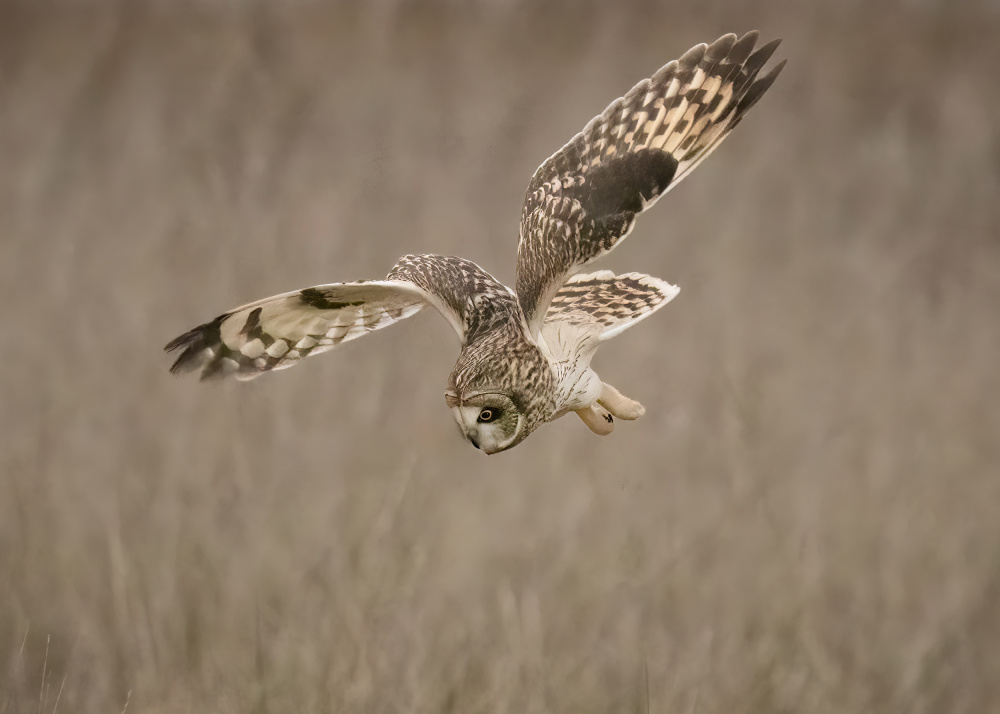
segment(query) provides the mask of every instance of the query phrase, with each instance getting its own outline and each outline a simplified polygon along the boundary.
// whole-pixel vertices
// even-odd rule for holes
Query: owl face
[[[230,376],[244,380],[287,367],[409,317],[428,306],[440,312],[455,331],[463,347],[447,384],[446,400],[464,437],[489,455],[516,446],[541,425],[573,410],[595,434],[610,434],[613,416],[630,421],[644,414],[643,407],[600,380],[589,365],[597,346],[652,314],[677,294],[677,287],[642,273],[579,272],[610,251],[630,234],[637,215],[650,207],[713,151],[772,84],[785,62],[757,77],[778,45],[778,40],[756,49],[757,31],[738,37],[728,33],[710,45],[700,44],[633,87],[541,165],[530,180],[521,213],[514,291],[467,259],[437,255],[405,255],[384,279],[323,284],[245,304],[173,339],[165,349],[180,352],[171,372],[201,370],[201,379]]]
[[[507,394],[490,392],[463,395],[462,400],[453,392],[447,392],[446,400],[463,434],[472,445],[488,454],[493,454],[512,447],[523,439],[524,418],[514,402]]]

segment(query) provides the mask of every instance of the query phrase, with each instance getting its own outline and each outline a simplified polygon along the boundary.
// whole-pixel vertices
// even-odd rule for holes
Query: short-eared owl
[[[489,455],[515,446],[542,424],[574,411],[595,434],[610,434],[614,417],[633,421],[644,413],[644,408],[601,380],[589,365],[598,346],[658,310],[678,293],[678,287],[639,272],[614,275],[609,270],[580,275],[577,271],[612,250],[632,230],[636,217],[676,185],[718,146],[774,81],[785,62],[757,77],[779,43],[774,41],[754,51],[758,34],[752,31],[740,38],[728,33],[710,45],[699,44],[618,99],[537,169],[528,186],[521,216],[515,292],[466,259],[435,255],[408,255],[399,260],[385,279],[321,285],[271,297],[231,310],[169,342],[167,351],[181,350],[171,372],[200,369],[202,379],[231,375],[245,381],[272,370],[289,368],[302,359],[407,318],[429,305],[437,309],[459,334],[462,348],[444,396],[465,437]]]

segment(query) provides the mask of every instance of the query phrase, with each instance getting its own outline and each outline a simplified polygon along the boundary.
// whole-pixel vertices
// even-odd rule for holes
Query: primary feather
[[[611,250],[629,234],[637,217],[686,176],[719,145],[771,85],[785,63],[759,74],[779,43],[775,41],[755,50],[757,32],[738,37],[727,34],[710,45],[699,44],[615,101],[537,169],[529,184],[521,213],[515,293],[472,262],[455,256],[404,255],[383,280],[320,285],[267,298],[226,312],[170,341],[165,349],[179,353],[171,372],[199,371],[203,379],[231,375],[244,380],[293,365],[306,358],[410,317],[429,304],[442,314],[461,339],[461,351],[447,382],[446,401],[460,427],[472,444],[491,454],[517,445],[541,424],[574,410],[592,431],[606,436],[613,429],[613,417],[630,420],[642,416],[644,408],[601,380],[589,365],[597,346],[652,314],[678,294],[678,287],[641,273],[577,272]]]
[[[752,53],[758,34],[753,31],[738,39],[729,33],[710,45],[699,44],[617,99],[562,148],[540,166],[530,181],[522,210],[517,268],[517,296],[534,335],[541,327],[549,303],[565,280],[585,265],[613,249],[631,231],[636,216],[650,207],[715,149],[773,82],[784,63],[758,78],[758,74],[779,43],[775,40]]]

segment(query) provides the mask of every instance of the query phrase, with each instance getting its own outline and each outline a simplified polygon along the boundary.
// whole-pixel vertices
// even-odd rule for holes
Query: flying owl
[[[598,346],[654,313],[678,294],[679,288],[643,273],[577,272],[617,246],[632,230],[636,217],[674,187],[719,145],[775,80],[785,62],[758,76],[780,40],[754,50],[759,34],[753,31],[739,38],[729,33],[709,45],[699,44],[618,99],[537,169],[528,186],[521,216],[514,291],[473,263],[455,256],[409,255],[402,257],[385,278],[315,286],[270,297],[236,308],[174,339],[164,349],[181,351],[170,371],[177,373],[200,369],[202,379],[230,376],[243,381],[278,370],[414,315],[428,305],[439,311],[459,335],[462,350],[448,380],[445,400],[461,430],[470,443],[490,455],[514,447],[544,423],[574,411],[593,432],[604,436],[613,430],[614,417],[630,421],[644,415],[644,407],[601,380],[589,365]]]

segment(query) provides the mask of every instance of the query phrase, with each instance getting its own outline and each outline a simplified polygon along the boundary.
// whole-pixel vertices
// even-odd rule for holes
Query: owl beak
[[[486,454],[489,455],[497,453],[497,449],[492,449],[489,447],[480,443],[479,438],[480,434],[478,428],[474,427],[470,427],[466,431],[465,435],[468,440],[476,449],[481,450]]]
[[[491,445],[481,444],[475,437],[479,435],[477,434],[469,436],[469,440],[475,448],[482,450],[487,455],[492,455],[504,450],[503,448],[496,448],[496,444],[487,438],[487,442]]]
[[[484,445],[481,445],[479,439],[479,430],[475,427],[471,427],[466,432],[466,437],[472,446],[488,455],[495,453],[495,450],[490,450],[490,448]]]
[[[485,444],[481,443],[481,436],[479,426],[476,421],[479,411],[479,407],[465,407],[457,405],[452,407],[452,412],[461,432],[465,439],[469,441],[471,445],[487,454],[494,454],[501,450]],[[493,444],[492,440],[487,438],[486,443]]]
[[[478,441],[479,431],[474,419],[475,417],[470,414],[466,414],[463,409],[458,406],[457,399],[453,402],[449,395],[445,394],[451,406],[453,414],[463,436],[467,440],[477,449],[482,449]]]

